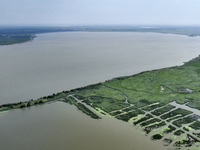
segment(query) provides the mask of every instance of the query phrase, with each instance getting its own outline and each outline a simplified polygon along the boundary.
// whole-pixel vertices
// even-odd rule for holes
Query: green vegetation
[[[200,121],[196,121],[190,125],[188,126],[196,130],[199,130],[200,128]]]
[[[172,132],[177,129],[174,127],[175,126],[169,125],[167,129],[164,131],[162,132],[167,134]]]
[[[184,133],[185,133],[185,132],[181,130],[178,130],[174,132],[174,135],[179,136]]]
[[[176,128],[170,125],[169,126],[163,129],[158,133],[152,136],[151,139],[154,140],[159,140],[165,135],[163,134],[167,134],[173,132]],[[165,140],[165,142],[166,142],[166,141]]]
[[[26,42],[34,39],[36,34],[47,33],[53,32],[68,31],[75,31],[75,30],[71,28],[55,27],[15,27],[9,26],[11,27],[0,27],[0,45],[9,45],[13,44]]]
[[[146,126],[145,127],[143,130],[147,133],[145,134],[148,134],[152,131],[166,125],[165,121],[160,122],[158,124],[158,122],[152,125]]]
[[[0,106],[0,111],[4,111],[12,109],[22,108],[29,107],[35,105],[42,104],[48,101],[49,100],[45,99],[40,98],[40,99],[26,101],[24,102],[15,103],[5,104]]]
[[[94,97],[90,97],[83,101],[85,103],[88,105],[92,106],[90,107],[95,107],[99,108],[104,111],[108,113],[113,111],[116,110],[117,110],[130,106],[130,105],[120,101],[114,99],[101,97],[97,97],[93,96]]]
[[[135,106],[133,106],[123,109],[121,110],[125,112],[131,111],[137,109]]]
[[[199,90],[199,86],[200,77],[196,72],[196,68],[190,64],[186,64],[180,67],[174,67],[157,70],[144,72],[128,77],[116,78],[107,82],[103,83],[105,85],[119,90],[125,94],[128,98],[128,102],[135,105],[137,107],[144,107],[141,109],[149,111],[158,107],[163,106],[175,100],[177,103],[182,104],[188,102],[188,106],[194,107],[198,109],[200,108],[198,97],[200,96]],[[181,88],[185,88],[192,89],[194,92],[191,93],[187,91],[180,91]],[[161,90],[161,86],[163,89],[165,90]],[[171,108],[166,108],[169,109]]]
[[[172,122],[175,126],[180,127],[183,125],[181,124],[187,124],[192,122],[196,120],[196,119],[191,116],[187,116],[187,117],[182,118]]]
[[[71,97],[66,97],[64,101],[63,99],[63,101],[71,104],[72,105],[78,102],[73,98]]]
[[[168,113],[161,116],[162,119],[166,119],[168,122],[177,118],[185,116],[192,113],[191,111],[180,108],[177,109],[172,111]]]
[[[0,45],[9,45],[19,43],[21,43],[33,40],[35,37],[34,35],[13,35],[7,36],[9,35],[3,36],[5,35],[0,35]]]
[[[159,134],[156,134],[152,136],[151,139],[154,140],[160,140],[163,136]]]
[[[28,101],[16,103],[4,104],[0,106],[0,111],[5,111],[7,110],[20,108],[29,107],[35,105],[41,104],[52,101],[57,100],[64,98],[68,99],[68,94],[70,94],[70,91],[65,91],[55,94],[53,93],[52,95],[46,96],[36,99],[32,100],[34,99],[32,99]]]
[[[110,113],[109,114],[113,116],[114,116],[118,115],[122,113],[122,111],[115,111]]]
[[[186,125],[184,128],[183,126],[183,130],[190,132],[188,131],[190,131],[188,127]]]
[[[184,145],[187,147],[191,147],[194,143],[200,142],[199,140],[188,134],[187,133],[187,137],[185,137],[182,139],[178,141],[177,140],[175,144],[174,145],[174,146],[181,147]]]
[[[149,114],[146,115],[146,116],[138,120],[133,123],[135,125],[139,124],[144,121],[149,120],[147,119],[153,118],[153,116]]]
[[[170,111],[170,110],[175,108],[176,107],[169,104],[168,105],[162,108],[158,109],[156,109],[156,110],[152,112],[152,114],[158,116],[163,114],[169,111]]]
[[[195,135],[199,138],[200,138],[200,133],[192,133]]]
[[[138,109],[135,110],[130,112],[128,112],[128,113],[116,116],[116,118],[127,122],[128,121],[132,118],[137,116],[141,114],[145,114],[142,110]]]
[[[99,116],[94,113],[84,105],[80,103],[76,103],[75,105],[76,105],[78,109],[90,116],[95,119],[101,119]]]
[[[82,99],[94,96],[97,97],[106,98],[110,98],[115,99],[115,100],[124,102],[125,100],[125,96],[117,90],[115,90],[111,88],[109,88],[105,86],[101,86],[101,83],[100,85],[94,86],[90,88],[85,88],[81,90],[79,90],[76,92],[76,96],[80,96],[79,97],[81,96],[81,100]]]
[[[161,120],[157,118],[153,118],[151,119],[146,121],[140,124],[141,127],[145,126],[156,123],[156,122],[160,122]]]
[[[143,110],[147,111],[151,111],[157,108],[161,107],[165,105],[163,102],[162,104],[158,102],[153,104],[152,104],[148,106],[142,107]]]

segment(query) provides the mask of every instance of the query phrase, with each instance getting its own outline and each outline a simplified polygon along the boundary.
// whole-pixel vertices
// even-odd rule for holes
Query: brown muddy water
[[[144,149],[153,150],[157,150],[164,149],[162,145],[158,143],[152,141],[138,130],[134,129],[133,125],[128,123],[123,122],[110,117],[103,117],[103,119],[99,120],[92,119],[88,116],[79,111],[73,106],[66,104],[62,102],[55,102],[55,103],[18,110],[9,111],[0,117],[1,136],[0,141],[2,150],[34,150],[38,149],[43,150],[64,150],[62,149],[71,150],[124,150],[122,149],[131,150],[140,150]]]
[[[190,37],[178,35],[150,33],[100,33],[78,32],[67,32],[65,33],[60,33],[40,34],[34,41],[22,44],[0,47],[0,104],[23,101],[47,95],[54,93],[79,87],[94,83],[101,82],[114,77],[136,74],[142,71],[155,69],[177,65],[182,65],[184,61],[187,61],[199,55],[200,41],[200,37]],[[96,149],[115,150],[156,150],[167,149],[158,142],[154,142],[144,135],[131,124],[120,121],[110,117],[104,117],[100,120],[96,120],[92,119],[78,110],[73,106],[60,102],[53,103],[0,113],[0,145],[2,150],[33,150],[31,149],[54,150],[92,150]]]

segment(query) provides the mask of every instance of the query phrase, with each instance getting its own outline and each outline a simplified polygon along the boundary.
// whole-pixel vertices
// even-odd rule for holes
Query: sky
[[[200,25],[200,0],[0,0],[0,25]]]

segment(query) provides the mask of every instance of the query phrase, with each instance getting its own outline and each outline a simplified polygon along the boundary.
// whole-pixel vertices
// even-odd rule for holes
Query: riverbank
[[[109,97],[110,94],[114,96],[113,98],[119,100],[117,101],[133,104],[138,108],[155,103],[160,106],[164,105],[175,100],[169,98],[170,96],[175,97],[181,97],[176,100],[177,104],[182,104],[187,103],[187,106],[198,109],[200,110],[200,106],[197,105],[198,101],[195,101],[195,97],[193,95],[197,96],[200,92],[194,87],[198,88],[199,75],[198,71],[200,67],[200,56],[193,59],[181,66],[172,67],[154,70],[150,71],[145,71],[131,76],[127,76],[111,79],[113,80],[108,80],[102,83],[94,84],[87,86],[74,89],[67,91],[65,91],[50,95],[35,99],[32,99],[28,101],[16,103],[4,104],[0,106],[0,111],[19,108],[27,107],[48,102],[65,98],[70,94],[73,94],[84,99],[86,94],[88,98],[90,94],[98,96],[100,94],[102,98]],[[144,100],[130,100],[129,91],[141,93],[145,94]],[[160,98],[147,98],[151,101],[146,101],[145,97],[151,97],[150,94],[156,94]],[[161,97],[166,97],[164,96],[168,96],[169,100],[164,99],[163,102]],[[160,91],[161,86],[164,90]],[[193,89],[191,90],[185,90],[183,89]],[[185,95],[185,99],[179,99],[184,97]],[[150,107],[155,107],[155,104]],[[162,100],[162,104],[159,104],[160,102]],[[193,82],[196,85],[192,85]],[[155,99],[159,99],[159,102],[158,101]],[[127,96],[129,98],[127,101]],[[90,103],[85,101],[84,101],[86,103]],[[134,84],[130,84],[134,82]],[[98,89],[97,91],[94,89]]]
[[[33,41],[36,36],[34,35],[0,35],[0,45],[8,45],[21,44]]]

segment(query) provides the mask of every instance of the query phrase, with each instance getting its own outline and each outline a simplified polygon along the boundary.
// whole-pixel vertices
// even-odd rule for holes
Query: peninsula
[[[65,91],[36,99],[18,103],[6,104],[0,106],[0,111],[4,111],[12,109],[23,108],[46,103],[52,101],[61,101],[75,105],[80,110],[95,119],[101,119],[101,115],[111,116],[123,121],[132,122],[134,126],[140,127],[141,131],[151,138],[153,140],[160,140],[165,146],[176,147],[198,147],[200,140],[200,123],[199,119],[200,117],[198,113],[194,113],[191,109],[200,110],[200,103],[199,99],[200,95],[200,55],[181,66],[177,66],[155,70],[142,72],[138,74],[116,78],[103,82],[67,91]]]

